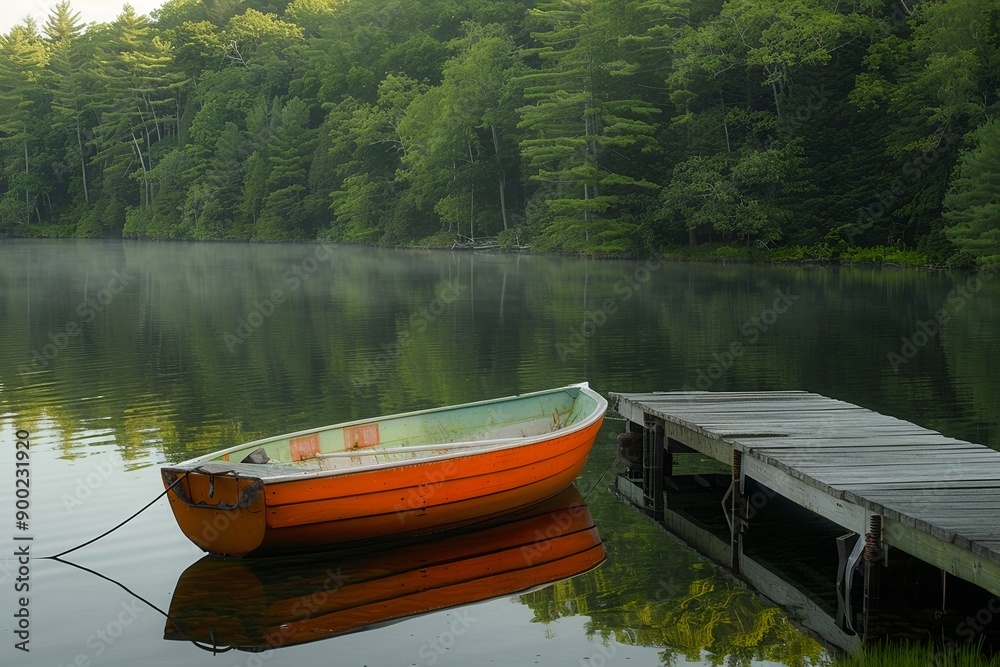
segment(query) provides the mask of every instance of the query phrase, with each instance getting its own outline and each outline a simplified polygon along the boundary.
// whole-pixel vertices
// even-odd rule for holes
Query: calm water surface
[[[496,665],[717,664],[742,658],[742,664],[805,664],[827,658],[819,643],[799,631],[782,613],[621,505],[607,489],[620,421],[608,420],[577,487],[585,496],[607,549],[607,562],[591,572],[531,593],[433,613],[357,633],[261,653],[204,651],[188,642],[164,640],[166,611],[182,572],[202,556],[178,531],[163,498],[122,530],[71,555],[71,560],[115,579],[148,601],[144,603],[110,582],[58,562],[34,559],[30,566],[30,654],[15,650],[17,562],[10,559],[15,536],[31,536],[30,549],[36,559],[75,546],[122,521],[162,491],[157,466],[252,439],[356,418],[513,394],[586,380],[598,391],[806,389],[853,402],[1000,449],[999,285],[960,274],[916,270],[675,264],[291,245],[172,244],[100,241],[1,241],[0,246],[0,434],[5,480],[0,480],[1,539],[8,544],[0,573],[4,665]],[[26,532],[15,527],[15,432],[30,431],[31,518]],[[241,584],[219,582],[221,596],[243,609]]]

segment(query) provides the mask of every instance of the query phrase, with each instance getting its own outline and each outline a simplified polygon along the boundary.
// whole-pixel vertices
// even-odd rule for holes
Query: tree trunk
[[[158,140],[162,140],[162,137],[158,120],[155,109],[147,96],[143,96],[153,116],[157,134]]]
[[[29,159],[27,141],[23,141],[25,168],[25,175],[28,176],[29,172]],[[28,186],[26,177],[25,186],[25,199],[26,209],[30,208],[30,202]],[[30,222],[30,211],[28,214],[28,222]]]
[[[499,190],[503,227],[504,231],[507,231],[508,227],[508,221],[505,202],[505,173],[501,170],[501,176],[499,180]]]
[[[149,196],[149,188],[147,176],[147,169],[144,161],[139,143],[133,132],[132,136],[135,148],[143,174],[143,179],[144,191],[147,207],[150,203]]]
[[[474,235],[474,224],[475,204],[474,200],[475,194],[475,187],[474,176],[470,189],[470,238],[473,243],[475,242]],[[474,160],[471,145],[471,141],[467,141],[470,159],[470,168],[474,164]]]
[[[146,136],[148,163],[148,170],[153,170],[153,152],[151,148],[150,137],[149,133],[147,131]],[[153,182],[147,180],[147,200],[150,204],[153,197]]]
[[[725,134],[727,153],[731,153],[730,139],[726,117],[726,108],[725,108],[723,95],[720,92],[720,103],[722,107],[722,112],[723,126]]]
[[[80,161],[84,198],[85,196],[85,204],[89,206],[89,192],[87,182],[86,164],[83,151],[82,137],[81,136],[79,115],[76,117],[76,124],[78,145],[78,149],[80,152]]]
[[[508,229],[508,221],[505,202],[505,172],[501,167],[499,182],[499,192],[504,232]],[[499,146],[498,137],[495,125],[491,123],[491,128],[495,151],[495,155],[499,168]]]

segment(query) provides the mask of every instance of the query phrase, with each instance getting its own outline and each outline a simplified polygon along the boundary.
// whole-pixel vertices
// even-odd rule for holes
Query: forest
[[[219,0],[168,0],[146,19],[126,4],[114,22],[84,24],[68,0],[55,5],[42,26],[27,18],[0,37],[0,236],[280,241],[317,239],[349,243],[445,246],[491,239],[500,247],[588,255],[635,256],[667,247],[798,248],[800,253],[835,259],[846,248],[875,248],[917,253],[929,263],[968,266],[1000,260],[1000,127],[997,86],[1000,69],[1000,5],[991,0]]]

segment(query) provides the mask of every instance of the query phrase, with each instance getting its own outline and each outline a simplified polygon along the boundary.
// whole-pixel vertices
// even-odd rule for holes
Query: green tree
[[[515,44],[502,26],[465,23],[463,37],[452,42],[458,53],[444,65],[442,82],[413,100],[400,123],[400,131],[407,145],[405,161],[410,188],[409,195],[419,208],[433,209],[447,226],[447,231],[468,229],[467,237],[474,240],[477,232],[490,234],[508,228],[508,173],[516,178],[518,169],[516,145],[513,139],[516,120],[516,92],[512,83],[520,67]]]
[[[758,152],[747,149],[732,153],[721,153],[711,157],[695,156],[677,166],[670,183],[662,192],[662,216],[677,229],[686,231],[692,245],[699,234],[706,235],[714,231],[724,239],[741,239],[748,244],[753,241],[765,247],[779,239],[787,222],[788,214],[779,203],[780,190],[796,190],[792,180],[800,162],[799,145],[794,142]]]
[[[895,225],[914,245],[920,240],[943,236],[941,212],[949,175],[956,161],[961,138],[987,120],[997,104],[997,73],[1000,66],[1000,25],[996,4],[990,0],[932,0],[916,4],[907,19],[870,48],[851,99],[862,109],[884,111],[890,121],[881,139],[886,155],[893,159],[888,168],[899,177],[903,190],[882,206],[891,212],[881,226],[897,221]],[[950,249],[939,247],[933,251],[941,261]]]
[[[180,96],[185,80],[173,65],[171,45],[160,38],[142,16],[137,15],[131,5],[126,5],[111,27],[111,41],[104,46],[98,81],[103,87],[102,94],[89,107],[99,115],[100,121],[95,128],[96,159],[103,163],[105,185],[128,178],[142,184],[137,197],[112,185],[104,195],[124,199],[123,203],[148,207],[152,204],[155,194],[150,173],[155,167],[159,154],[165,150],[162,142],[177,135],[177,111],[181,105]],[[149,211],[140,214],[146,218],[152,217]]]
[[[306,217],[306,197],[308,189],[308,161],[312,154],[316,131],[309,127],[309,106],[298,98],[293,98],[278,109],[276,99],[273,114],[275,122],[266,153],[269,171],[265,184],[267,192],[263,201],[263,208],[255,228],[254,237],[259,240],[280,240],[315,237],[315,233]]]
[[[243,13],[233,16],[228,22],[223,39],[227,45],[226,56],[235,64],[245,67],[256,65],[262,67],[280,67],[277,61],[285,52],[286,48],[299,41],[302,36],[302,28],[294,24],[281,20],[274,14],[265,14],[253,9],[248,9]]]
[[[773,101],[773,111],[781,119],[782,99],[787,96],[795,71],[807,66],[830,63],[834,53],[860,37],[874,35],[879,25],[871,14],[882,4],[874,0],[855,0],[845,3],[828,0],[728,0],[717,17],[700,27],[687,30],[677,47],[683,54],[677,65],[676,74],[682,80],[700,70],[708,73],[719,74],[733,67],[741,67],[760,74],[760,84],[770,89]]]
[[[42,122],[47,106],[46,86],[48,54],[43,40],[34,21],[30,17],[0,38],[0,139],[0,147],[3,157],[4,200],[0,208],[0,224],[12,231],[14,225],[27,225],[33,214],[41,224],[40,200],[46,193],[45,183],[39,172],[43,165],[37,164],[42,145]]]
[[[539,229],[542,245],[577,252],[625,252],[635,249],[638,226],[629,201],[643,202],[644,194],[656,192],[656,184],[646,179],[641,165],[658,152],[655,136],[660,109],[625,82],[642,80],[641,67],[650,65],[631,52],[636,39],[663,59],[666,52],[655,45],[663,38],[664,26],[677,19],[678,9],[673,4],[641,2],[636,0],[603,0],[592,5],[553,2],[541,4],[532,12],[541,29],[531,34],[540,45],[525,52],[539,63],[537,70],[522,77],[525,99],[533,103],[521,108],[521,152],[531,171],[530,180],[543,184],[535,195],[544,199],[544,207],[534,207],[539,214],[533,222]]]
[[[970,135],[973,147],[961,155],[944,202],[944,217],[949,226],[946,231],[947,237],[961,250],[969,253],[981,261],[1000,262],[1000,120],[991,119]]]
[[[410,104],[427,88],[409,77],[389,75],[380,84],[378,101],[374,104],[360,104],[346,99],[339,113],[351,109],[343,125],[330,130],[341,136],[333,138],[335,151],[343,157],[338,170],[341,180],[341,186],[331,194],[336,238],[387,243],[400,242],[410,237],[406,229],[415,222],[399,210],[403,203],[401,196],[407,185],[395,178],[406,157],[407,145],[399,127]]]
[[[90,129],[85,118],[85,109],[89,95],[85,68],[92,65],[91,54],[83,50],[84,43],[79,39],[83,29],[78,12],[73,12],[68,1],[64,0],[56,5],[51,12],[43,29],[47,39],[49,54],[49,67],[52,73],[52,112],[54,130],[60,134],[67,163],[75,162],[79,167],[80,173],[79,186],[85,207],[90,204],[85,143],[90,137]]]

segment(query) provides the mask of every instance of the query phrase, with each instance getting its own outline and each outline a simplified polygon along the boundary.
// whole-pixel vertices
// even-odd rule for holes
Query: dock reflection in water
[[[605,559],[605,550],[584,500],[573,486],[551,500],[508,517],[502,524],[395,547],[385,551],[341,555],[328,553],[277,559],[239,560],[206,556],[186,569],[177,582],[164,632],[164,639],[192,641],[212,650],[260,651],[325,639],[413,616],[532,590],[590,571]]]

